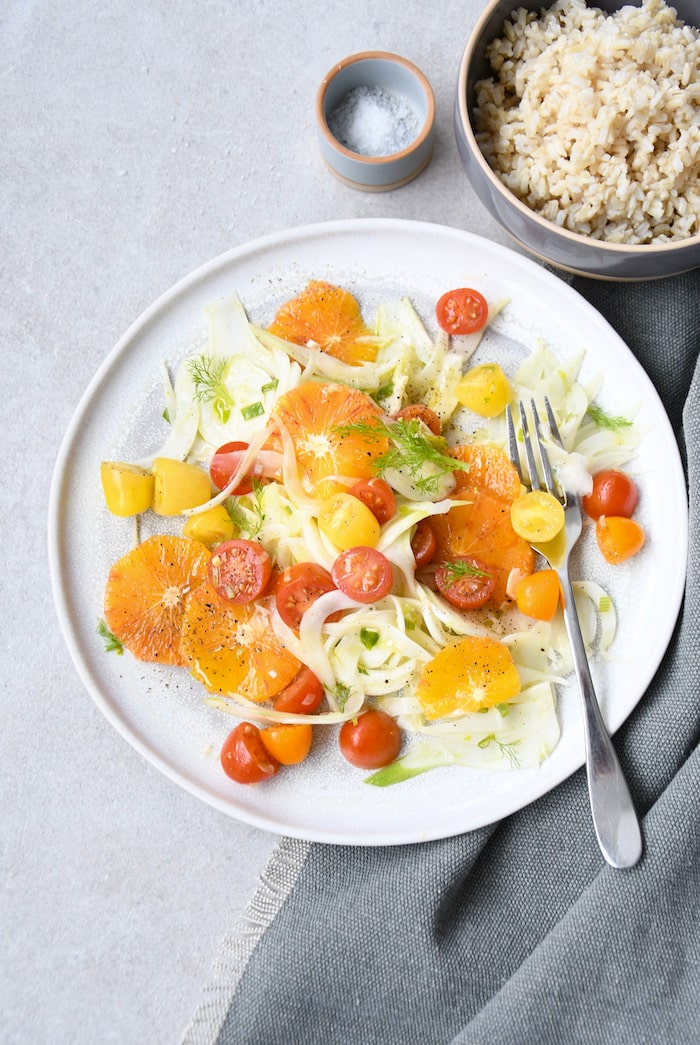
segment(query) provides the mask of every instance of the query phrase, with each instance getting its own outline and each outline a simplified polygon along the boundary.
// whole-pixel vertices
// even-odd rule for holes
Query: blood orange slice
[[[289,301],[278,310],[269,329],[278,336],[297,344],[306,345],[310,342],[316,343],[322,350],[348,364],[357,365],[376,359],[379,341],[371,332],[363,320],[359,304],[352,294],[341,288],[323,281],[311,281],[299,295]]]
[[[182,618],[187,597],[206,579],[210,551],[200,542],[177,536],[157,535],[148,538],[114,564],[109,572],[104,599],[105,620],[113,633],[135,657],[141,660],[176,665],[183,664],[179,649]]]
[[[195,679],[211,692],[224,694],[237,693],[255,702],[263,702],[272,698],[288,686],[304,665],[285,648],[272,630],[268,611],[260,604],[239,605],[225,602],[208,582],[199,587],[188,600],[182,623],[181,652]]]
[[[535,557],[530,544],[515,533],[510,520],[510,506],[521,491],[520,477],[506,454],[499,447],[488,445],[473,445],[453,447],[451,454],[469,465],[469,471],[455,471],[457,485],[451,497],[467,500],[470,504],[454,507],[444,516],[433,517],[430,521],[438,544],[434,560],[437,564],[456,556],[476,557],[496,579],[496,585],[487,605],[493,608],[499,608],[506,598],[506,587],[510,571],[515,567],[525,574],[532,573]]]
[[[356,479],[369,478],[376,474],[377,460],[388,451],[389,443],[380,421],[381,411],[367,395],[356,389],[333,383],[304,382],[279,398],[273,410],[272,417],[280,421],[292,437],[298,462],[314,485],[332,474]],[[282,449],[277,435],[268,442],[275,449]]]
[[[467,636],[442,650],[424,667],[418,683],[417,696],[427,720],[433,720],[454,712],[473,712],[509,701],[519,693],[521,688],[520,678],[508,648],[502,643],[490,637]]]

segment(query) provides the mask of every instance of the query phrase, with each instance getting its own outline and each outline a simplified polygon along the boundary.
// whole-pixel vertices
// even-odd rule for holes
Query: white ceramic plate
[[[256,787],[240,787],[224,776],[218,761],[219,746],[236,721],[203,705],[204,692],[183,669],[164,669],[105,652],[96,630],[109,565],[131,546],[133,522],[110,517],[103,504],[98,468],[102,459],[137,459],[155,450],[163,440],[162,365],[172,365],[205,341],[204,307],[218,298],[237,291],[254,321],[266,325],[279,305],[316,277],[340,284],[357,294],[368,318],[380,300],[408,294],[431,330],[434,302],[446,288],[475,284],[490,298],[509,297],[510,303],[487,334],[476,359],[503,358],[512,364],[541,336],[562,359],[585,348],[584,375],[605,372],[605,385],[597,401],[614,414],[636,407],[646,437],[632,468],[641,490],[639,517],[647,532],[647,544],[638,557],[613,571],[596,554],[583,555],[587,577],[598,580],[613,594],[620,617],[613,660],[592,665],[603,713],[611,731],[616,730],[642,698],[664,654],[681,605],[687,554],[687,501],[679,453],[664,408],[643,369],[605,320],[567,285],[532,262],[500,246],[460,231],[416,222],[362,220],[311,226],[264,238],[223,255],[184,279],[149,308],[116,345],[85,393],[60,450],[55,470],[50,509],[50,554],[56,606],[71,654],[85,687],[112,724],[145,757],[185,789],[231,816],[276,833],[340,844],[401,844],[450,836],[496,821],[533,801],[567,777],[584,762],[578,698],[572,686],[560,693],[561,742],[539,769],[490,771],[453,767],[433,771],[391,788],[371,788],[338,754],[331,733],[306,763]]]

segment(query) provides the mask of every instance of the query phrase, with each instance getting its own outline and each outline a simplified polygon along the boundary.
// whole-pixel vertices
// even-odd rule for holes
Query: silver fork
[[[516,430],[511,408],[507,407],[507,423],[510,457],[524,483],[534,489],[544,489],[559,499],[565,510],[564,540],[556,540],[548,546],[533,544],[534,550],[541,554],[559,576],[564,596],[564,618],[571,649],[575,673],[582,702],[588,787],[594,828],[601,851],[607,862],[617,868],[631,867],[639,860],[642,849],[640,826],[625,779],[599,708],[579,623],[569,571],[569,555],[582,531],[582,514],[577,496],[557,489],[550,461],[543,443],[540,421],[535,402],[531,400],[530,408],[543,481],[541,482],[525,407],[520,402],[520,420],[527,471],[525,476],[521,465]],[[553,440],[563,445],[549,400],[545,398],[548,426]]]

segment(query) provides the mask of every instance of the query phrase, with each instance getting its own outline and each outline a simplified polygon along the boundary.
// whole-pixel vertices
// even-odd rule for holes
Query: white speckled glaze
[[[433,147],[435,104],[432,88],[424,74],[408,60],[388,52],[372,51],[352,55],[339,62],[327,73],[318,90],[316,108],[319,147],[323,158],[334,174],[342,181],[354,188],[366,191],[385,191],[397,188],[414,179],[429,164]],[[385,89],[405,98],[416,111],[421,122],[420,132],[406,149],[388,156],[372,157],[354,152],[341,145],[329,129],[328,118],[344,96],[357,86]]]
[[[546,0],[520,0],[517,5],[510,0],[490,0],[466,44],[460,65],[454,105],[454,120],[458,152],[474,191],[489,212],[518,243],[536,257],[564,270],[596,278],[620,280],[641,280],[668,277],[700,266],[700,234],[667,244],[621,245],[593,239],[561,228],[539,216],[510,192],[490,167],[478,147],[471,121],[474,83],[489,74],[486,52],[487,45],[500,34],[502,24],[516,6],[539,10],[550,5]],[[673,0],[679,17],[690,24],[698,25],[700,9],[696,0]],[[641,7],[641,0],[597,0],[596,6],[611,13],[628,4]]]

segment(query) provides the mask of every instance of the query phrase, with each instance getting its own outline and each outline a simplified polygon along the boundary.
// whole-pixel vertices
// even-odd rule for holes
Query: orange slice
[[[430,520],[438,543],[434,561],[438,564],[448,558],[461,555],[478,558],[496,577],[496,586],[487,604],[492,608],[499,608],[506,598],[506,587],[510,571],[515,568],[528,575],[534,569],[535,555],[529,543],[515,533],[510,520],[510,506],[521,491],[520,477],[506,454],[499,447],[488,445],[457,446],[450,451],[453,456],[469,464],[469,471],[455,471],[457,485],[451,497],[470,501],[468,505],[454,507],[445,516],[435,516]]]
[[[285,648],[272,630],[268,612],[262,605],[250,604],[239,605],[224,602],[208,581],[192,593],[187,603],[182,624],[181,652],[195,679],[203,684],[210,692],[224,694],[237,693],[255,702],[263,702],[273,697],[288,685],[303,667],[302,663]]]
[[[426,719],[434,720],[454,712],[473,712],[509,701],[520,692],[521,685],[518,673],[508,648],[498,640],[488,637],[467,636],[442,650],[423,668],[417,687],[417,696]]]
[[[177,536],[157,535],[148,538],[114,564],[109,572],[104,599],[104,615],[109,628],[131,653],[140,660],[175,665],[183,664],[179,649],[182,618],[187,597],[206,579],[210,551],[200,542]]]
[[[376,474],[376,461],[389,449],[389,442],[380,423],[381,411],[367,395],[356,389],[333,383],[305,382],[280,397],[274,407],[271,418],[278,418],[292,437],[298,461],[313,485],[333,474],[358,479],[369,478]],[[280,436],[274,435],[267,445],[274,449],[281,449]]]
[[[357,365],[375,360],[378,347],[378,340],[364,323],[358,301],[348,291],[324,281],[311,281],[303,291],[280,308],[274,318],[269,330],[276,335],[297,344],[306,345],[313,341],[325,352],[350,365]]]

